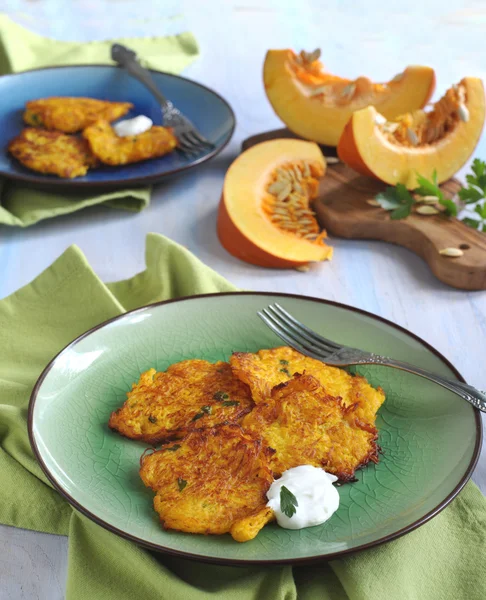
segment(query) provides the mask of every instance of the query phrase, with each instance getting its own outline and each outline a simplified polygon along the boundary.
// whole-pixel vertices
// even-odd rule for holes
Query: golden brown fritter
[[[31,126],[71,133],[80,131],[100,119],[110,122],[119,118],[127,113],[134,105],[128,102],[109,102],[90,98],[76,97],[51,97],[31,101],[26,103],[26,109],[23,116],[25,122]]]
[[[242,426],[244,430],[263,437],[265,443],[277,451],[271,459],[271,465],[275,475],[279,477],[285,470],[301,465],[311,465],[322,468],[335,475],[342,481],[352,480],[355,470],[371,461],[377,462],[377,429],[363,423],[356,414],[357,408],[353,405],[345,407],[340,399],[329,395],[317,379],[310,375],[295,375],[290,381],[280,384],[273,389],[271,396],[258,404],[243,420]]]
[[[155,491],[154,508],[159,515],[164,528],[202,534],[221,534],[230,532],[237,541],[245,541],[253,538],[266,523],[274,518],[273,511],[266,506],[267,501],[266,494],[273,480],[272,473],[269,467],[269,456],[273,453],[260,439],[242,431],[238,425],[225,425],[208,429],[199,429],[189,433],[181,440],[166,445],[156,452],[142,457],[140,475],[145,485]]]
[[[237,352],[232,355],[230,361],[233,371],[237,377],[250,386],[253,399],[257,404],[264,401],[270,396],[273,387],[290,379],[294,373],[313,375],[322,385],[330,396],[341,397],[345,406],[356,405],[355,415],[364,422],[374,426],[377,411],[385,399],[384,391],[380,388],[375,389],[360,375],[353,376],[342,369],[326,365],[319,361],[305,356],[290,347],[280,347],[261,350],[254,354]]]
[[[89,168],[97,165],[98,161],[92,154],[88,144],[84,139],[54,131],[32,128],[25,128],[20,135],[11,140],[8,146],[8,151],[27,168],[43,173],[56,175],[62,178],[72,178],[85,175]]]
[[[82,134],[89,142],[93,154],[97,156],[101,162],[112,166],[128,164],[162,156],[173,151],[177,145],[177,139],[173,134],[171,129],[158,126],[153,126],[146,132],[132,136],[118,137],[109,122],[100,120],[85,129]]]
[[[108,426],[125,436],[154,444],[161,441],[181,437],[190,429],[209,427],[222,423],[236,423],[251,410],[253,404],[248,386],[240,381],[234,376],[228,363],[220,362],[214,364],[203,360],[186,360],[171,366],[164,372],[157,372],[154,368],[142,374],[138,383],[134,384],[123,406],[111,414]]]

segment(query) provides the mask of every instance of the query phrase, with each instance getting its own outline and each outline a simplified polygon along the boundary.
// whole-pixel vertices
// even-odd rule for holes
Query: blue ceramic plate
[[[234,113],[226,101],[207,87],[187,79],[158,71],[151,71],[154,80],[166,97],[190,119],[205,137],[215,145],[215,149],[202,154],[195,159],[186,157],[177,151],[163,157],[120,167],[105,166],[91,170],[85,176],[69,180],[50,175],[43,175],[27,169],[7,153],[8,142],[22,131],[24,126],[22,116],[25,103],[30,100],[52,96],[83,96],[112,101],[129,101],[135,106],[124,118],[129,118],[142,114],[149,116],[155,124],[162,125],[162,116],[160,106],[150,92],[124,70],[115,66],[87,65],[46,68],[0,77],[0,175],[9,178],[38,185],[59,186],[74,188],[87,187],[124,187],[128,185],[151,183],[173,174],[181,172],[209,160],[220,152],[230,140],[235,126]]]

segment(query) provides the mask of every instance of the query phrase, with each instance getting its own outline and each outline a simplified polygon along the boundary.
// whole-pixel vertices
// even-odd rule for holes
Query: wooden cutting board
[[[404,220],[391,220],[388,212],[378,207],[372,206],[366,203],[387,186],[381,182],[360,175],[342,163],[328,165],[326,175],[321,181],[319,195],[313,206],[321,226],[327,230],[329,235],[355,239],[375,239],[404,246],[424,259],[436,277],[443,282],[456,288],[467,290],[486,290],[486,235],[467,226],[458,220],[441,215],[425,216],[413,213]],[[242,144],[243,151],[258,143],[278,138],[297,138],[288,129],[278,129],[248,138]],[[460,188],[460,183],[454,178],[442,184],[441,188],[447,197],[452,198]],[[461,248],[465,254],[458,258],[450,258],[439,254],[439,250],[450,247]],[[321,147],[325,156],[336,156],[336,148]]]

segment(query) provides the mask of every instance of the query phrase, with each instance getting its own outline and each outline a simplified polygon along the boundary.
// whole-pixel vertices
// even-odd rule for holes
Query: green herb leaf
[[[400,205],[400,201],[397,195],[396,191],[394,187],[387,187],[385,191],[377,194],[375,198],[379,203],[382,208],[386,210],[392,210],[396,208]]]
[[[290,373],[287,368],[283,368],[279,370],[279,371],[284,373],[289,376],[290,376]]]
[[[280,364],[284,365],[288,365],[289,363],[289,361],[282,359],[278,362],[280,362]]]
[[[416,173],[417,182],[419,183],[419,187],[414,190],[415,193],[422,196],[432,195],[438,197],[440,204],[445,199],[444,195],[442,191],[439,187],[437,183],[437,173],[435,169],[432,175],[432,181],[428,180],[420,174]]]
[[[207,414],[211,414],[212,411],[212,407],[210,406],[203,406],[201,409],[201,411],[195,415],[194,416],[191,421],[195,421],[203,417]]]
[[[296,507],[298,506],[298,502],[294,494],[286,487],[282,486],[280,490],[280,507],[283,513],[290,519],[296,512]]]
[[[481,221],[480,220],[476,220],[468,217],[466,217],[462,219],[462,222],[471,227],[475,229],[479,229],[478,228],[481,223]]]
[[[225,392],[221,391],[217,391],[213,396],[213,399],[219,401],[225,400],[229,398],[229,395]]]
[[[471,167],[473,172],[477,179],[481,178],[482,176],[486,175],[486,162],[483,161],[478,158],[477,158],[473,160],[472,167]]]
[[[180,444],[175,444],[174,446],[166,448],[164,448],[164,450],[174,452],[178,450],[181,446]]]
[[[458,194],[462,202],[469,206],[467,210],[473,210],[480,218],[480,220],[467,216],[462,219],[463,223],[477,230],[482,231],[486,231],[486,162],[476,158],[473,162],[471,168],[473,174],[466,175],[467,186],[462,187]],[[470,207],[469,205],[475,205]]]
[[[441,201],[440,199],[440,204],[446,208],[446,211],[445,211],[448,216],[456,216],[458,211],[457,206],[454,202],[453,200],[444,197]]]
[[[179,491],[182,492],[186,486],[187,485],[187,481],[179,477],[177,480],[178,486]]]
[[[149,421],[154,424],[157,423],[157,418],[154,416],[150,415],[148,418]]]
[[[236,406],[240,404],[239,401],[224,401],[222,404],[223,407]]]
[[[459,198],[466,204],[475,203],[479,201],[484,198],[484,194],[480,190],[475,187],[471,187],[465,188],[463,187],[458,194]]]
[[[388,211],[392,211],[390,215],[391,219],[402,219],[406,217],[411,213],[411,209],[415,201],[413,197],[404,185],[399,183],[394,187],[387,187],[385,192],[380,193],[375,197],[381,207]]]
[[[411,206],[409,205],[402,205],[404,206],[400,206],[391,212],[390,217],[391,219],[396,220],[402,219],[405,218],[410,215],[411,211]]]

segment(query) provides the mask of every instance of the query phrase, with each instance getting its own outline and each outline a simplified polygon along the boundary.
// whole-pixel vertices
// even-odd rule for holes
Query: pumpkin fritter
[[[275,476],[281,475],[285,470],[301,465],[311,465],[322,468],[335,475],[342,481],[353,480],[355,470],[371,461],[377,462],[377,431],[374,427],[364,424],[357,415],[357,405],[345,406],[340,398],[332,397],[314,376],[296,374],[290,381],[277,385],[272,391],[271,396],[258,404],[243,420],[242,426],[244,430],[262,437],[265,443],[277,451],[271,459],[271,466]]]
[[[111,102],[81,97],[51,97],[27,102],[23,118],[27,124],[36,127],[42,127],[49,130],[56,130],[68,133],[78,132],[100,119],[110,122],[119,118],[127,113],[134,105],[128,102]]]
[[[266,494],[273,480],[272,472],[269,466],[269,458],[273,451],[264,445],[261,439],[243,431],[236,425],[226,425],[207,429],[200,429],[190,432],[181,440],[166,445],[156,452],[142,457],[140,475],[145,485],[155,491],[154,508],[159,515],[164,528],[202,534],[221,534],[229,532],[238,541],[246,541],[253,538],[266,523],[274,518],[273,511],[266,506],[267,501]]]
[[[341,398],[345,406],[356,405],[355,416],[364,422],[374,426],[377,411],[386,398],[381,388],[374,389],[364,377],[357,375],[353,376],[342,369],[326,365],[319,361],[305,356],[292,348],[284,346],[276,348],[261,350],[255,353],[234,352],[230,360],[233,371],[238,378],[250,386],[253,399],[257,404],[263,402],[270,397],[272,389],[278,384],[288,381],[296,373],[312,375],[319,381],[329,395]]]
[[[100,120],[86,128],[83,132],[83,136],[87,139],[92,151],[103,163],[114,166],[137,162],[162,156],[173,151],[177,145],[177,139],[169,128],[158,126],[153,126],[146,132],[132,136],[118,137],[108,121]]]
[[[234,376],[228,363],[223,362],[211,363],[204,360],[186,360],[170,366],[165,372],[157,372],[154,368],[142,373],[140,379],[127,394],[127,399],[123,406],[111,414],[109,426],[124,436],[154,444],[164,440],[180,438],[191,429],[209,427],[223,423],[236,423],[252,409],[253,403],[248,386]]]
[[[89,167],[97,166],[98,162],[91,152],[88,144],[84,139],[54,131],[34,128],[25,128],[20,135],[11,140],[8,146],[8,151],[27,168],[43,173],[57,175],[62,178],[72,178],[85,175]]]

